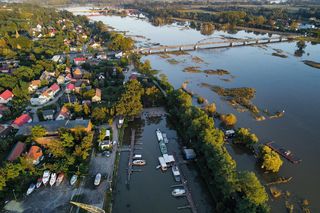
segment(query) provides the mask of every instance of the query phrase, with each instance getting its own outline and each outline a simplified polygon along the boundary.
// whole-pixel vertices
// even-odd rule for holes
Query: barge
[[[302,160],[295,156],[293,154],[290,150],[287,150],[278,145],[272,141],[273,142],[269,142],[265,144],[265,145],[269,147],[276,152],[286,159],[292,163],[296,164],[301,162]]]

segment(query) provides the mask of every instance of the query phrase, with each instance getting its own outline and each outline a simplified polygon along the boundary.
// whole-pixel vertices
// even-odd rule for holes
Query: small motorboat
[[[57,174],[56,173],[52,173],[51,175],[50,182],[49,181],[50,186],[53,186],[55,183],[57,178]]]
[[[42,184],[42,178],[38,178],[36,185],[36,188],[39,188]]]
[[[146,161],[144,160],[134,160],[132,163],[133,165],[138,166],[142,166],[146,164]]]
[[[172,192],[172,195],[175,197],[184,196],[186,192],[185,191],[184,189],[178,188],[176,190],[175,188]]]
[[[180,182],[181,180],[180,173],[179,169],[177,165],[173,165],[172,168],[172,172],[176,182]]]
[[[101,178],[101,173],[97,173],[95,177],[94,184],[96,186],[98,186],[100,184]]]
[[[36,185],[32,183],[29,187],[26,194],[29,195],[35,190],[36,186]]]
[[[135,154],[133,157],[133,159],[137,160],[135,159],[141,159],[142,157],[142,155],[140,154]]]
[[[70,180],[70,184],[73,185],[76,183],[78,176],[77,175],[73,175]]]
[[[51,174],[49,170],[45,170],[47,171],[44,171],[42,181],[45,186],[49,181],[50,177],[50,173]]]
[[[56,181],[56,186],[59,186],[62,182],[64,178],[64,173],[59,173],[59,174]]]

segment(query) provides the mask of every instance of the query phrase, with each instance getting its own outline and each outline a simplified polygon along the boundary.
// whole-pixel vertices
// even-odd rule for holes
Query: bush
[[[226,115],[221,115],[221,117],[220,118],[223,123],[228,126],[232,126],[236,124],[237,123],[237,119],[235,115],[233,114],[224,114]]]
[[[210,114],[212,114],[216,112],[216,107],[215,103],[212,103],[205,106],[205,111]]]
[[[278,153],[277,153],[267,146],[263,146],[260,151],[260,157],[262,161],[262,165],[261,168],[263,168],[267,170],[267,171],[278,172],[280,169],[283,163]]]
[[[203,104],[205,100],[204,98],[199,96],[197,99],[197,101],[199,104]]]

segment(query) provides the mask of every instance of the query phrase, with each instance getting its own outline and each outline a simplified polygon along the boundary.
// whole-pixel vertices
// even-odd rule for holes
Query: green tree
[[[255,134],[251,133],[250,134],[250,130],[246,128],[241,128],[236,131],[236,136],[234,140],[235,143],[239,143],[243,144],[247,147],[249,148],[253,148],[254,144],[255,144],[259,141],[257,136]]]
[[[280,169],[283,163],[278,153],[277,153],[267,146],[262,146],[262,148],[260,150],[260,157],[262,161],[262,165],[261,167],[269,171],[274,172],[278,172]]]
[[[68,132],[64,132],[66,133],[63,133],[60,135],[61,143],[63,147],[69,147],[69,148],[74,146],[74,138],[72,134]]]
[[[34,140],[41,137],[45,136],[47,134],[47,130],[43,127],[39,125],[35,125],[37,126],[32,127],[31,132],[31,136],[33,140]]]
[[[226,115],[221,115],[220,118],[224,124],[228,126],[232,126],[236,124],[237,120],[236,116],[233,114],[224,114]]]
[[[211,103],[211,104],[206,105],[204,109],[207,113],[211,115],[215,113],[216,111],[216,107],[215,103]]]

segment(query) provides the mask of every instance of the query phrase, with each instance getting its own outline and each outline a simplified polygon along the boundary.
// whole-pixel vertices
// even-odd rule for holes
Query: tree
[[[93,109],[92,114],[92,116],[91,114],[93,120],[96,122],[101,123],[105,121],[107,116],[106,111],[106,109],[102,107],[97,107]]]
[[[226,115],[221,115],[220,118],[224,124],[228,126],[232,126],[236,124],[237,120],[236,116],[233,114],[224,114]]]
[[[207,105],[206,104],[205,108],[204,108],[207,113],[211,115],[216,112],[216,107],[215,103],[212,103]]]
[[[32,127],[31,132],[31,136],[33,140],[34,140],[41,137],[45,136],[47,132],[47,130],[43,127],[39,125],[35,125],[37,126]]]
[[[87,116],[88,116],[90,112],[90,107],[85,103],[83,106],[83,111],[86,117]]]
[[[106,128],[101,128],[100,131],[98,138],[99,143],[100,142],[103,141],[106,135]]]
[[[197,99],[198,104],[203,104],[205,100],[203,97],[199,96]]]
[[[63,147],[69,147],[69,148],[74,146],[74,138],[72,134],[68,132],[64,132],[66,133],[63,133],[60,135],[61,143]]]
[[[234,142],[243,144],[247,147],[249,148],[253,148],[253,145],[257,143],[259,141],[257,136],[254,134],[250,133],[250,130],[246,128],[241,128],[236,131],[236,136],[234,140]]]
[[[108,46],[109,49],[115,51],[127,51],[133,48],[134,42],[131,38],[128,38],[123,35],[119,33],[115,33],[111,36],[111,40]]]
[[[276,172],[278,172],[280,169],[283,163],[283,162],[280,157],[279,154],[274,151],[269,147],[267,146],[263,146],[260,150],[260,157],[262,161],[262,165],[261,167],[269,171]]]

